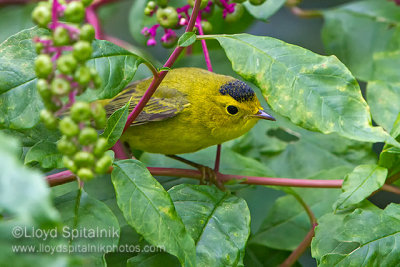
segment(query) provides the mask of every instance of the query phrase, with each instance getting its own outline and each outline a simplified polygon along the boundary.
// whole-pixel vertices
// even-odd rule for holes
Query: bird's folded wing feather
[[[131,125],[132,126],[138,125],[154,121],[161,121],[175,116],[190,104],[189,103],[184,94],[175,89],[162,86],[158,88],[156,92],[146,105],[143,110]],[[143,91],[138,89],[133,85],[105,105],[107,116],[110,116],[114,112],[125,105],[131,99],[131,103],[129,107],[129,112],[131,112],[137,104],[143,95]]]

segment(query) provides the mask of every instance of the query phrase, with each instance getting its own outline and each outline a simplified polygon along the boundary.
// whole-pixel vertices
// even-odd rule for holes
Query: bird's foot
[[[225,188],[223,183],[218,178],[218,172],[217,172],[209,167],[193,162],[175,155],[166,155],[169,157],[182,162],[198,169],[201,173],[200,184],[204,185],[205,184],[209,184],[209,185],[213,184],[217,186],[220,190],[225,191]]]

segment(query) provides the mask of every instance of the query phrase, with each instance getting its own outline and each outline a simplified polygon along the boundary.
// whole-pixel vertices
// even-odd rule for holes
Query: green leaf
[[[88,90],[83,94],[82,98],[89,100],[102,99],[109,99],[115,96],[124,89],[133,78],[140,64],[146,61],[137,55],[122,48],[108,41],[102,40],[95,40],[93,43],[93,51],[92,58],[87,63],[87,65],[96,68],[102,80],[102,84],[101,88],[94,90]]]
[[[276,13],[284,4],[287,1],[283,0],[266,0],[262,5],[258,5],[256,6],[247,1],[243,3],[243,4],[250,14],[255,18],[259,20],[263,20],[265,21],[270,17]]]
[[[299,203],[293,195],[287,195],[277,199],[265,219],[258,232],[250,238],[249,244],[257,244],[280,250],[294,250],[301,242],[309,231],[311,226],[310,221],[304,209]],[[332,205],[340,193],[340,189],[327,189],[297,188],[293,191],[302,198],[311,209],[317,218],[327,213],[332,212]],[[342,167],[323,172],[309,179],[340,179],[349,171],[347,167]]]
[[[373,192],[379,189],[385,182],[388,172],[386,168],[379,167],[378,165],[361,165],[356,167],[352,172],[345,177],[342,187],[343,192],[338,198],[334,205],[334,210],[339,210],[347,208],[355,204],[359,203],[370,196]]]
[[[180,266],[179,261],[173,256],[167,253],[140,253],[140,254],[134,257],[130,258],[127,262],[127,266],[130,267],[145,267],[149,266],[154,267],[176,267]]]
[[[141,162],[134,160],[123,160],[115,163],[115,167],[112,173],[112,180],[116,192],[118,205],[123,213],[128,223],[151,244],[165,248],[165,251],[177,256],[182,265],[187,266],[195,266],[195,247],[194,242],[187,231],[181,219],[177,213],[170,197],[160,184],[155,180]]]
[[[25,157],[24,165],[28,165],[27,164],[31,165],[34,163],[39,163],[40,167],[44,169],[50,169],[61,168],[63,167],[62,158],[62,154],[58,151],[57,146],[55,143],[47,141],[40,141],[29,149]]]
[[[34,28],[25,30],[12,36],[0,45],[0,60],[2,63],[0,67],[0,128],[21,129],[27,129],[31,128],[37,124],[39,120],[39,113],[43,108],[43,104],[41,99],[36,90],[36,77],[34,71],[34,61],[36,54],[32,39],[34,36],[45,35],[49,32],[38,28]],[[78,99],[93,100],[100,98],[111,98],[120,92],[132,79],[137,69],[138,65],[142,63],[143,59],[109,42],[101,40],[95,40],[93,43],[93,57],[87,64],[96,68],[100,75],[103,81],[101,88],[96,90],[88,90]]]
[[[56,222],[59,218],[56,210],[52,207],[50,197],[50,192],[43,176],[37,172],[31,170],[22,166],[11,152],[9,146],[16,143],[13,138],[1,134],[0,139],[8,140],[10,145],[0,147],[0,169],[2,170],[0,173],[0,213],[2,217],[17,217],[21,222],[26,223],[48,224]]]
[[[117,110],[108,118],[106,127],[104,131],[100,136],[106,138],[108,142],[108,148],[111,148],[118,140],[122,134],[128,117],[130,101],[128,101],[123,107]]]
[[[178,42],[178,46],[185,47],[192,45],[196,40],[196,36],[195,32],[186,32],[179,38]]]
[[[30,27],[34,26],[31,16],[31,12],[36,5],[36,2],[31,4],[15,5],[6,5],[0,8],[0,12],[2,15],[0,18],[0,27],[2,30],[0,34],[0,42],[2,42],[12,35],[24,29],[30,28]]]
[[[245,201],[235,196],[222,192],[215,187],[183,184],[173,187],[168,191],[173,201],[177,211],[196,244],[196,266],[242,266],[246,242],[250,234],[250,212]]]
[[[288,44],[274,38],[254,36],[246,34],[238,34],[234,35],[218,35],[209,37],[217,40],[225,50],[234,70],[245,79],[254,83],[261,89],[264,96],[273,110],[288,118],[294,123],[304,128],[314,131],[319,131],[326,134],[335,132],[345,137],[356,140],[374,142],[382,141],[400,146],[393,138],[380,127],[372,127],[371,117],[368,106],[362,96],[358,83],[348,70],[337,58],[332,56],[328,57],[318,55],[300,47]]]
[[[281,264],[289,257],[290,253],[289,251],[278,250],[259,245],[255,244],[249,244],[246,248],[246,254],[244,260],[244,266],[259,267],[275,267]],[[291,266],[298,267],[302,266],[297,262]]]
[[[343,217],[339,215],[330,215],[325,220],[321,220],[319,225],[316,229],[316,234],[312,244],[313,256],[317,258],[320,266],[374,266],[378,261],[381,266],[396,266],[400,260],[400,248],[398,244],[400,241],[400,206],[397,204],[391,204],[383,210],[367,210],[357,209],[353,213]],[[322,230],[331,229],[330,232]]]
[[[252,130],[245,135],[233,141],[229,144],[234,151],[239,153],[248,158],[256,159],[273,171],[276,177],[297,178],[309,177],[323,171],[342,166],[348,166],[350,171],[355,167],[361,164],[372,164],[377,163],[376,154],[372,152],[370,144],[351,140],[340,136],[336,134],[325,135],[317,132],[311,132],[296,126],[286,119],[278,115],[274,114],[277,119],[275,123],[269,123],[261,120]]]
[[[399,48],[400,24],[399,26],[400,12],[394,2],[386,1],[367,0],[354,2],[332,9],[323,12],[325,23],[322,32],[323,41],[328,54],[335,54],[351,71],[357,78],[365,81],[370,80],[374,70],[373,61],[373,55],[377,52],[394,50]]]
[[[397,104],[400,103],[400,83],[389,83],[381,81],[373,81],[368,83],[367,92],[367,99],[371,109],[372,116],[375,122],[383,127],[390,132],[395,121],[400,111],[400,106]]]
[[[25,30],[17,34],[12,36],[0,45],[0,60],[2,63],[0,67],[0,128],[23,129],[32,127],[39,121],[39,113],[43,106],[41,99],[36,90],[36,77],[34,71],[34,61],[36,54],[32,40],[35,35],[43,35],[48,32],[42,29],[34,28],[33,29]]]
[[[56,206],[61,214],[64,225],[63,230],[63,237],[69,240],[69,244],[75,247],[81,246],[84,247],[94,246],[99,247],[101,246],[110,247],[118,245],[120,234],[120,229],[117,218],[106,204],[90,196],[84,191],[77,190],[60,197],[55,200]],[[93,251],[93,254],[103,254],[107,251]],[[78,229],[79,233],[74,232],[73,229]],[[84,230],[86,234],[82,234]]]

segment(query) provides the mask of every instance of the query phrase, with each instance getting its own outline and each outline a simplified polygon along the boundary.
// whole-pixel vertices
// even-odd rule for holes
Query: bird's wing
[[[161,121],[175,116],[190,104],[184,94],[173,88],[165,87],[161,85],[150,99],[143,110],[131,125],[132,126],[143,124],[153,121]],[[130,100],[129,112],[131,112],[140,100],[144,92],[133,85],[105,105],[107,116],[110,116],[114,112],[125,105]]]

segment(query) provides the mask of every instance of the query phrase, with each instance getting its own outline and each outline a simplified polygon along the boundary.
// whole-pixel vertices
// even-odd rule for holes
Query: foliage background
[[[375,163],[378,155],[370,151],[371,144],[352,141],[333,135],[326,136],[301,129],[282,117],[278,117],[278,124],[260,124],[249,134],[224,146],[222,171],[228,173],[266,176],[291,177],[295,178],[314,177],[321,179],[340,179],[360,163]],[[277,250],[274,254],[281,260],[288,254],[279,249],[294,249],[293,244],[301,240],[308,230],[308,221],[300,206],[284,213],[302,217],[298,220],[305,223],[303,230],[300,223],[293,228],[289,219],[286,226],[283,218],[282,228],[274,228],[273,224],[263,223],[265,219],[275,218],[279,222],[280,209],[291,205],[294,201],[283,192],[265,187],[248,186],[240,189],[236,194],[247,201],[251,214],[251,229],[253,234],[258,233],[259,241],[274,232],[276,242],[261,244]],[[246,32],[256,35],[275,37],[288,43],[295,44],[320,54],[325,54],[321,38],[323,18],[304,19],[294,16],[287,8],[283,8],[272,17],[268,23],[257,22],[250,26]],[[102,8],[100,12],[103,27],[105,32],[134,44],[139,48],[144,47],[132,38],[128,25],[132,1],[124,0]],[[24,7],[4,7],[0,9],[0,26],[6,24],[11,26],[1,28],[0,41],[21,30],[33,26],[30,18],[31,6]],[[86,191],[112,207],[117,208],[110,182],[105,179],[99,179],[85,187]],[[299,189],[302,195],[307,196],[309,203],[320,201],[320,210],[324,210],[334,202],[340,193],[339,189],[318,189],[318,194],[313,194],[317,189]],[[231,69],[231,65],[221,50],[211,49],[211,59],[215,72],[237,76]],[[150,166],[187,167],[158,155],[143,154],[140,159]],[[400,203],[399,199],[392,194],[380,192],[371,198],[372,202],[383,208],[390,202]],[[203,164],[212,165],[215,148],[211,148],[187,157]],[[325,8],[352,1],[335,1],[307,0],[302,4],[303,8]],[[205,67],[203,55],[198,53],[190,57],[183,58],[174,66],[196,66]],[[148,55],[152,55],[155,61],[165,62],[171,51],[158,46],[146,49]],[[77,186],[75,182],[52,189],[52,196],[57,197]],[[182,181],[194,183],[187,179],[163,179],[162,183],[167,189]],[[309,252],[300,259],[302,266],[312,266],[316,265]],[[135,76],[135,80],[152,75],[145,67],[141,66]],[[257,255],[257,248],[263,241],[257,242],[257,237],[254,237],[255,243],[251,245],[247,255]],[[128,226],[121,229],[131,237],[136,235]],[[117,255],[108,255],[107,261],[111,262],[120,260]],[[374,144],[374,151],[378,154],[384,144]],[[217,46],[216,41],[208,41],[210,47]],[[293,240],[282,241],[286,236],[291,236]],[[269,137],[260,141],[258,136]],[[365,84],[361,83],[364,93]],[[248,162],[241,156],[247,156]],[[323,195],[325,200],[319,199]],[[318,211],[319,207],[313,207]],[[288,232],[292,228],[293,232]]]

